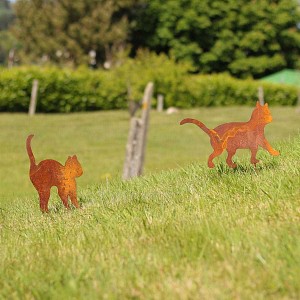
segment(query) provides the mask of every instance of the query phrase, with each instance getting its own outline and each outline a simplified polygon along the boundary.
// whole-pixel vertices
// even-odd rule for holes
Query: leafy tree
[[[7,63],[9,52],[14,49],[19,47],[19,45],[16,40],[11,33],[7,30],[2,30],[4,31],[0,31],[0,64],[2,64]]]
[[[88,55],[91,50],[95,51],[99,62],[112,62],[118,53],[126,48],[129,41],[132,45],[132,55],[135,55],[139,48],[148,48],[158,53],[167,53],[179,61],[187,61],[192,63],[194,72],[208,73],[219,72],[228,72],[239,77],[245,77],[250,76],[259,77],[285,67],[295,68],[300,66],[300,32],[296,25],[300,18],[296,0],[109,0],[17,0],[15,5],[16,17],[16,23],[14,27],[14,34],[23,44],[23,59],[27,58],[31,61],[43,58],[59,63],[70,61],[76,65],[90,61]]]
[[[0,0],[0,30],[4,30],[8,28],[8,27],[12,21],[14,16],[13,17],[13,12],[11,8],[10,3],[8,0]]]
[[[128,8],[135,4],[138,0],[119,0],[117,1],[109,0],[18,0],[15,5],[15,10],[17,18],[14,29],[14,33],[17,38],[22,41],[24,57],[29,57],[30,60],[35,60],[42,57],[49,60],[59,62],[71,61],[76,65],[90,60],[88,55],[91,50],[96,52],[98,60],[103,63],[106,60],[111,61],[117,52],[125,48],[128,32]]]
[[[16,45],[16,41],[8,30],[9,25],[12,23],[14,17],[13,12],[11,8],[10,3],[8,0],[0,0],[0,64],[6,63],[9,51]]]
[[[132,40],[135,49],[144,46],[159,53],[163,52],[170,53],[178,60],[187,60],[192,62],[196,72],[210,73],[215,72],[229,72],[235,76],[244,77],[251,75],[258,77],[285,67],[295,68],[300,60],[300,33],[296,25],[300,18],[299,11],[295,0],[251,0],[176,0],[148,0],[146,8],[138,12],[135,25],[133,29]]]

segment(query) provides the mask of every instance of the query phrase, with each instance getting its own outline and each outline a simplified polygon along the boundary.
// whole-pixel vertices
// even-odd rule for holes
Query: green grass
[[[0,190],[0,202],[7,201],[23,196],[32,196],[37,195],[28,177],[29,162],[25,149],[25,139],[31,133],[35,134],[32,144],[33,151],[38,161],[48,158],[52,158],[64,163],[68,156],[76,153],[84,169],[84,175],[78,179],[79,188],[84,188],[116,177],[120,177],[122,172],[125,154],[125,148],[128,132],[129,120],[128,113],[123,111],[89,113],[37,115],[31,118],[24,114],[0,114],[0,143],[1,147]],[[253,108],[247,107],[225,107],[223,108],[203,108],[195,110],[184,110],[177,114],[169,116],[152,111],[150,118],[150,127],[147,148],[145,168],[145,174],[152,174],[163,170],[181,167],[193,162],[206,164],[207,158],[212,150],[207,135],[193,125],[180,126],[179,121],[186,117],[196,117],[212,128],[221,123],[233,121],[245,121],[249,119]],[[266,136],[272,145],[277,142],[294,136],[300,131],[299,116],[292,107],[270,107],[274,118],[272,123],[266,127]],[[237,157],[248,155],[248,151],[239,151]]]
[[[235,170],[228,169],[222,161],[216,169],[208,169],[204,163],[195,163],[182,168],[162,172],[127,182],[123,182],[117,178],[86,189],[80,189],[79,196],[82,209],[65,211],[56,196],[52,199],[50,213],[42,215],[38,209],[37,197],[23,197],[11,202],[2,202],[0,212],[0,299],[218,299],[300,299],[299,275],[300,269],[300,136],[283,143],[275,143],[282,156],[274,157],[263,151],[259,154],[263,162],[256,169],[249,166],[248,158],[239,158],[239,167]],[[41,137],[39,142],[37,137],[35,147],[40,148],[47,140]],[[70,143],[70,150],[74,148],[84,144]],[[188,136],[190,129],[181,127]],[[96,120],[102,114],[94,114]],[[56,149],[53,141],[52,152]],[[162,122],[160,116],[154,116]],[[96,129],[94,135],[99,136]]]
[[[256,169],[250,167],[248,151],[240,151],[236,158],[240,166],[236,171],[228,169],[224,163],[224,156],[217,160],[217,167],[211,171],[205,164],[211,149],[208,137],[194,125],[178,126],[179,121],[185,117],[196,117],[212,128],[221,123],[249,119],[252,108],[247,107],[233,108],[206,108],[181,112],[171,116],[151,112],[151,121],[146,158],[145,177],[122,183],[120,176],[123,165],[129,120],[126,112],[102,112],[65,115],[37,115],[33,119],[21,114],[0,114],[1,165],[0,181],[0,299],[125,299],[296,299],[300,297],[299,279],[300,267],[300,150],[299,117],[294,108],[271,107],[274,121],[266,127],[266,135],[271,144],[282,153],[280,157],[273,157],[261,150],[258,155],[262,162]],[[25,149],[25,139],[29,133],[36,133],[32,145],[37,160],[52,158],[64,162],[68,155],[77,154],[86,173],[78,180],[79,200],[83,209],[65,211],[54,190],[50,203],[50,214],[42,215],[39,210],[37,195],[28,178],[28,159]]]

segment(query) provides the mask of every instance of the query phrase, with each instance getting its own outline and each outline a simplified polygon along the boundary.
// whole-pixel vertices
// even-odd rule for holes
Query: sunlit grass
[[[235,170],[230,169],[221,161],[215,169],[208,169],[205,163],[196,162],[176,170],[165,171],[127,182],[123,182],[117,178],[105,181],[88,189],[80,189],[79,196],[82,209],[66,211],[56,196],[51,200],[49,214],[40,214],[36,196],[19,198],[12,202],[3,202],[0,207],[0,299],[11,299],[155,299],[298,299],[300,295],[299,279],[300,261],[300,136],[290,141],[273,145],[282,153],[280,157],[273,157],[264,151],[259,154],[263,162],[256,169],[250,166],[247,158],[239,158],[239,167]]]
[[[68,156],[76,153],[84,169],[84,175],[78,179],[79,189],[121,176],[123,167],[129,124],[129,114],[125,111],[110,111],[90,113],[37,115],[31,118],[24,114],[0,114],[0,146],[1,152],[0,185],[0,204],[5,199],[9,201],[16,196],[36,195],[28,176],[29,161],[25,150],[25,139],[31,133],[36,134],[31,144],[37,161],[48,158],[52,158],[64,163]],[[182,110],[178,114],[170,115],[153,111],[151,113],[145,165],[145,173],[149,174],[168,169],[182,167],[192,162],[205,163],[212,150],[208,138],[205,133],[195,126],[191,125],[180,126],[179,121],[186,117],[193,117],[199,119],[212,128],[221,123],[233,121],[244,121],[249,120],[253,107],[224,107],[222,108],[205,108],[190,110]],[[270,107],[274,118],[273,122],[266,127],[266,135],[269,141],[273,144],[278,141],[292,137],[299,133],[300,125],[300,114],[295,113],[295,108],[289,107]],[[248,151],[241,151],[236,154],[239,158],[244,152],[248,156]]]

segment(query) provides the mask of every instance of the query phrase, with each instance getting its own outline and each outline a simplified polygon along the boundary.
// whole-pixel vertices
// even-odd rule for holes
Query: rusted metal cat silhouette
[[[77,200],[76,183],[75,178],[81,176],[83,172],[82,168],[76,156],[69,156],[64,166],[55,160],[47,159],[42,161],[37,165],[31,147],[31,141],[34,135],[28,135],[26,143],[26,147],[30,162],[30,168],[29,175],[31,181],[38,192],[40,201],[40,208],[42,212],[48,212],[48,203],[50,196],[51,187],[56,186],[58,189],[58,193],[65,207],[69,209],[68,197],[70,197],[71,201],[76,208],[80,208]]]
[[[251,153],[251,163],[255,165],[260,161],[255,158],[258,150],[258,145],[267,150],[270,154],[275,156],[279,155],[279,152],[273,149],[264,136],[264,127],[273,120],[267,104],[261,106],[258,101],[249,121],[247,122],[233,122],[220,125],[213,129],[209,129],[201,122],[195,119],[186,118],[181,121],[180,125],[188,123],[192,123],[196,125],[209,135],[211,144],[214,150],[208,159],[208,167],[213,168],[214,166],[213,159],[221,154],[226,149],[228,153],[226,161],[229,167],[236,168],[237,165],[232,161],[232,158],[235,154],[237,149],[250,149]]]

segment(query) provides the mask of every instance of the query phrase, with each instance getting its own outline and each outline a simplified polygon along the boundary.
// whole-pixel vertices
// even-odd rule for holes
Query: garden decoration
[[[229,167],[236,168],[237,165],[232,161],[232,158],[236,152],[237,149],[250,149],[251,153],[251,163],[255,165],[260,161],[255,158],[258,150],[258,145],[267,150],[270,154],[275,156],[279,155],[279,152],[272,148],[264,136],[264,127],[273,120],[267,104],[261,105],[257,102],[250,119],[248,122],[233,122],[220,125],[213,129],[209,129],[201,122],[195,119],[188,118],[184,119],[180,122],[180,125],[191,123],[196,125],[209,135],[211,144],[214,150],[208,159],[208,165],[210,169],[214,167],[213,159],[221,154],[226,148],[228,155],[226,161]]]
[[[47,159],[42,161],[37,165],[31,147],[31,141],[34,135],[28,135],[26,143],[26,147],[30,162],[30,167],[29,176],[31,181],[38,192],[40,203],[40,208],[42,212],[48,212],[48,203],[50,196],[51,187],[56,186],[58,189],[58,193],[65,207],[70,209],[68,202],[68,197],[70,197],[71,201],[76,208],[80,208],[77,200],[76,185],[75,177],[80,177],[83,173],[81,165],[75,155],[71,157],[69,156],[64,165],[63,165],[56,161],[51,159]]]

